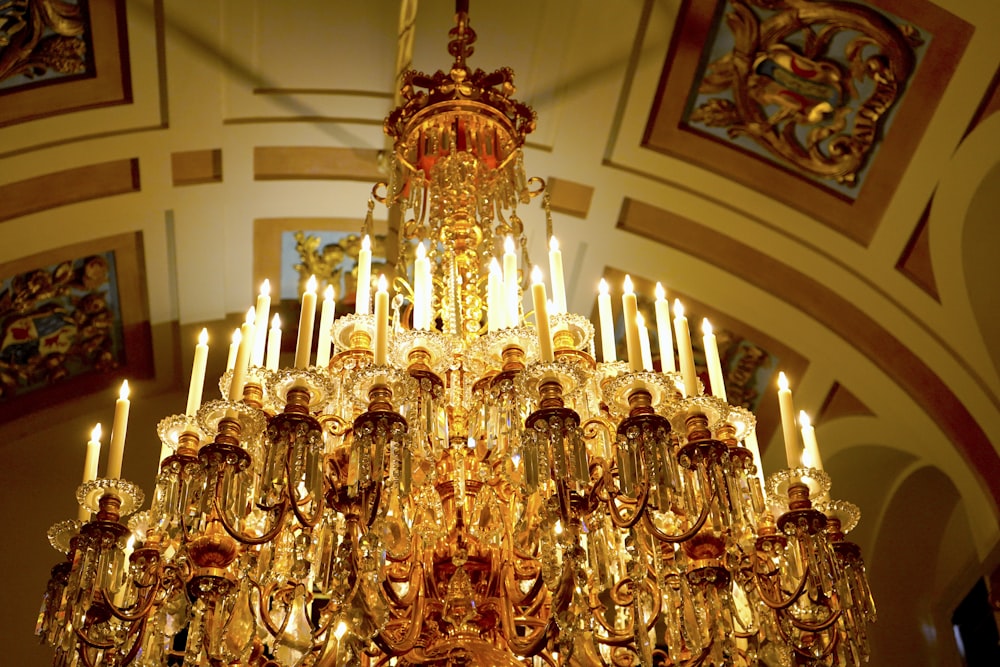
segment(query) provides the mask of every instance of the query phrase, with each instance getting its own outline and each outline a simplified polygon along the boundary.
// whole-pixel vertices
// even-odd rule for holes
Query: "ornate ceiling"
[[[564,250],[571,310],[591,312],[599,278],[626,273],[684,296],[694,317],[711,316],[734,341],[730,379],[773,421],[776,401],[761,355],[791,374],[798,406],[813,413],[835,494],[863,506],[857,539],[865,548],[882,613],[874,638],[875,666],[907,655],[907,664],[958,664],[947,617],[975,580],[1000,564],[1000,376],[996,213],[1000,192],[1000,98],[997,92],[1000,10],[992,0],[825,2],[764,0],[524,1],[472,3],[472,22],[480,37],[471,64],[489,70],[508,64],[516,73],[519,94],[540,116],[526,155],[527,169],[550,182],[555,229]],[[223,356],[226,317],[244,312],[261,277],[278,280],[282,233],[357,231],[379,166],[383,119],[393,105],[395,74],[409,63],[427,72],[444,66],[452,6],[444,0],[150,2],[24,0],[0,7],[0,280],[108,251],[122,252],[116,275],[131,338],[119,337],[119,373],[136,379],[125,475],[150,489],[156,457],[154,423],[179,408],[196,327],[213,326],[213,357]],[[0,498],[15,512],[16,544],[1,551],[6,597],[0,617],[17,664],[43,664],[48,658],[28,633],[54,554],[44,543],[46,526],[75,512],[71,494],[92,420],[110,418],[112,377],[85,374],[0,401]],[[544,219],[537,209],[524,210],[533,256],[543,256]],[[782,448],[772,435],[765,468],[780,468]],[[0,349],[0,376],[17,360]]]

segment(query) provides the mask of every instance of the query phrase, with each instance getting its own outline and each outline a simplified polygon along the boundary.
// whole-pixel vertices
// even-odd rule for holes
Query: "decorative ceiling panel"
[[[131,91],[124,0],[21,0],[0,4],[0,126],[82,109],[131,102]]]
[[[897,166],[909,160],[970,37],[972,26],[926,1],[812,2],[808,0],[718,0],[711,2],[687,2],[680,13],[658,93],[648,123],[644,146],[711,168],[805,212],[862,244],[868,244],[903,173]]]

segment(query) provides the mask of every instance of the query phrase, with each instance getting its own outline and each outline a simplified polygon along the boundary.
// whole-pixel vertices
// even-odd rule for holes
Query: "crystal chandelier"
[[[201,403],[207,341],[198,342],[186,414],[164,418],[158,429],[164,447],[150,510],[139,511],[144,493],[120,475],[128,407],[127,388],[117,403],[107,475],[97,477],[98,428],[88,448],[78,519],[53,525],[48,539],[68,557],[53,568],[36,630],[61,666],[101,666],[582,665],[860,665],[867,660],[866,627],[876,617],[858,547],[844,538],[860,516],[852,504],[831,499],[810,427],[804,428],[805,454],[792,414],[791,393],[783,385],[779,396],[789,467],[763,480],[751,412],[727,403],[716,349],[705,334],[712,395],[705,395],[694,370],[687,320],[676,306],[672,328],[662,290],[655,310],[663,370],[654,371],[630,284],[622,298],[629,361],[616,361],[608,286],[598,296],[603,361],[595,361],[594,326],[566,310],[560,253],[553,242],[550,257],[551,304],[540,276],[526,280],[527,250],[518,209],[540,194],[552,234],[543,181],[525,176],[521,148],[535,121],[533,110],[513,99],[512,72],[468,69],[475,34],[460,1],[448,48],[455,61],[448,72],[405,74],[401,102],[384,124],[395,145],[387,183],[376,185],[372,198],[403,213],[394,301],[384,280],[371,296],[370,249],[360,251],[357,312],[336,318],[324,300],[315,364],[310,353],[317,300],[313,285],[303,295],[294,368],[277,368],[275,335],[265,344],[270,300],[263,294],[249,314],[220,385],[223,399]]]

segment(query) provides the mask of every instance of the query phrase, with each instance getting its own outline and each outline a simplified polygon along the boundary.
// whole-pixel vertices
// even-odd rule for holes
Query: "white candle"
[[[130,405],[128,380],[124,380],[121,386],[119,397],[116,403],[113,425],[109,448],[109,455],[106,478],[120,478]]]
[[[414,294],[413,311],[413,330],[428,330],[430,326],[430,282],[431,278],[430,267],[430,262],[426,255],[425,245],[421,242],[417,247],[414,265],[414,279],[413,290]]]
[[[370,238],[367,234],[362,241],[361,249],[358,258],[358,271],[356,297],[356,314],[370,314],[371,252],[371,243]]]
[[[331,352],[332,343],[331,334],[335,313],[334,289],[332,285],[328,285],[324,292],[324,298],[321,311],[316,359],[316,366],[325,369],[329,363]]]
[[[504,304],[503,277],[499,262],[495,257],[490,261],[487,290],[487,324],[489,332],[494,332],[505,327],[506,308]]]
[[[608,282],[602,277],[599,284],[598,306],[599,312],[599,322],[601,330],[602,354],[603,362],[609,363],[617,361],[614,325]]]
[[[566,294],[562,259],[562,254],[559,247],[559,243],[555,236],[552,236],[549,241],[549,253],[550,275],[552,286],[552,294],[554,305],[553,313],[567,313]]]
[[[304,369],[308,367],[310,361],[313,331],[315,320],[317,282],[315,276],[311,276],[301,299],[300,316],[294,364],[296,368]]]
[[[674,328],[677,341],[677,347],[684,387],[685,396],[692,397],[697,396],[697,376],[693,359],[693,352],[687,319],[684,314],[684,308],[680,301],[675,298],[674,305]]]
[[[649,332],[642,314],[638,312],[637,320],[639,331],[639,336],[640,348],[643,370],[648,371],[653,370]]]
[[[255,324],[255,336],[250,364],[253,366],[260,367],[264,365],[267,326],[270,310],[270,287],[269,280],[265,279],[260,288],[256,304],[254,326]]]
[[[747,449],[751,451],[756,469],[756,475],[761,485],[762,489],[765,489],[765,479],[763,471],[760,449],[756,434],[755,429],[751,429],[744,440],[744,444]]]
[[[378,288],[376,292],[374,314],[375,322],[374,361],[377,366],[387,366],[388,329],[389,317],[388,313],[389,302],[386,277],[380,274],[378,281]]]
[[[505,327],[516,327],[519,323],[519,290],[517,274],[517,258],[513,239],[508,236],[505,240],[505,251],[503,255],[503,273],[506,311],[505,322]]]
[[[814,429],[809,416],[805,411],[799,411],[799,420],[803,444],[804,446],[800,461],[803,467],[809,467],[821,470],[824,469]]]
[[[82,480],[84,484],[97,478],[101,444],[100,440],[101,436],[101,424],[97,423],[91,433],[91,437],[87,444]],[[84,522],[90,520],[90,512],[81,505],[78,511],[78,520]]]
[[[248,311],[240,331],[241,335],[230,385],[228,399],[234,402],[242,399],[254,337],[254,328],[255,310],[252,306]]]
[[[203,328],[199,335],[198,342],[195,348],[193,363],[186,409],[186,416],[194,416],[201,405],[206,370],[208,351],[207,343],[208,339],[207,329]]]
[[[716,336],[714,334],[712,326],[707,318],[704,318],[702,323],[703,339],[703,344],[709,376],[711,394],[725,402],[727,398]]]
[[[801,462],[801,447],[799,443],[797,431],[795,427],[795,414],[792,396],[787,378],[784,373],[780,371],[778,382],[779,386],[778,395],[783,434],[784,438],[787,464],[788,468],[798,468]]]
[[[270,371],[278,370],[281,345],[281,333],[280,318],[277,313],[273,316],[271,327],[268,335],[267,344],[266,369]]]
[[[654,307],[662,372],[676,372],[676,366],[674,357],[673,336],[671,329],[668,304],[665,291],[662,284],[658,282],[655,289],[656,298]]]
[[[241,332],[239,328],[235,328],[231,338],[231,343],[228,354],[226,370],[233,370],[235,365],[237,353],[241,342]]]
[[[548,311],[548,306],[545,287],[539,267],[534,266],[531,275],[532,281],[531,290],[539,343],[539,355],[542,362],[554,362],[554,353]]]
[[[636,297],[633,290],[633,286],[630,276],[626,275],[624,282],[624,293],[622,298],[624,317],[628,360],[631,371],[642,371],[641,351],[637,318],[638,313]]]

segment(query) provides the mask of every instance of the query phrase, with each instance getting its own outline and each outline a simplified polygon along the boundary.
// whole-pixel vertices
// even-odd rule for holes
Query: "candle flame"
[[[549,247],[550,251],[554,252],[559,251],[559,243],[556,237],[552,236],[549,240]]]
[[[272,319],[271,328],[274,329],[280,329],[281,325],[279,314],[275,314]]]
[[[684,317],[685,310],[682,304],[679,299],[674,299],[673,310],[675,318],[680,318]]]
[[[506,253],[514,253],[514,242],[512,236],[506,236],[504,244],[504,248]]]
[[[256,312],[254,307],[250,307],[247,312],[245,319],[245,324],[249,325],[253,325],[256,317]]]
[[[124,400],[128,398],[129,394],[129,387],[127,379],[123,381],[119,394],[120,400]]]
[[[489,270],[491,274],[495,274],[499,277],[502,273],[502,271],[498,260],[494,257],[492,258],[489,266]]]
[[[778,382],[780,390],[786,391],[790,389],[788,380],[783,371],[779,373]]]
[[[632,280],[627,273],[624,279],[624,290],[625,294],[633,294],[634,292]]]
[[[270,284],[268,279],[265,279],[261,285],[260,289],[259,294],[263,296],[270,296]]]
[[[378,291],[387,291],[387,280],[384,274],[380,274],[378,279],[377,286]]]
[[[336,626],[333,634],[338,641],[339,642],[346,633],[347,629],[345,622],[341,619]]]
[[[98,422],[92,430],[90,440],[95,442],[99,442],[102,434],[101,424]]]
[[[561,535],[563,531],[563,529],[560,519],[559,521],[558,518],[553,527],[553,532],[557,535]]]
[[[242,336],[240,328],[236,328],[233,333],[231,339],[232,344],[237,345],[241,342]]]
[[[604,278],[601,278],[598,287],[599,293],[602,295],[609,295],[609,286],[607,282]]]
[[[645,327],[645,320],[641,312],[639,312],[636,316],[636,320],[637,326],[641,329]]]
[[[198,340],[198,344],[203,345],[207,345],[208,339],[208,335],[207,328],[203,328],[199,335]]]
[[[426,249],[422,241],[417,246],[416,251],[416,255],[417,259],[426,259]]]
[[[536,264],[532,269],[531,276],[532,284],[537,284],[542,282],[542,273],[539,267]]]
[[[705,336],[709,336],[713,334],[713,328],[711,324],[707,318],[704,318],[702,324],[702,331]]]
[[[804,410],[800,410],[799,415],[799,420],[800,424],[803,429],[807,429],[811,427],[811,420],[808,414]]]
[[[371,243],[369,235],[366,235],[362,241],[362,250],[369,251],[371,250]]]
[[[661,283],[657,281],[655,288],[655,296],[657,300],[664,300],[666,296],[666,292]]]
[[[316,292],[318,283],[315,275],[311,275],[306,285],[306,291],[312,293]]]
[[[327,285],[327,286],[324,292],[324,299],[328,301],[333,301],[335,296],[334,289],[332,285]]]

